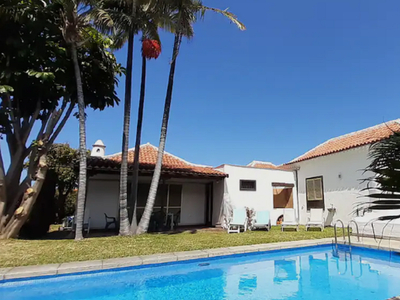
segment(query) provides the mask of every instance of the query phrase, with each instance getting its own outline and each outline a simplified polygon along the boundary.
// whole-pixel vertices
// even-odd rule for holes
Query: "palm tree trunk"
[[[162,163],[166,140],[168,125],[170,109],[172,98],[173,85],[176,62],[177,57],[179,53],[179,49],[181,42],[182,37],[178,32],[175,36],[173,48],[173,55],[171,64],[170,69],[169,78],[165,102],[159,145],[157,157],[157,161],[155,167],[145,208],[144,212],[137,229],[137,234],[141,234],[147,232],[149,225],[151,214],[153,210],[155,200],[159,183],[161,173]]]
[[[127,70],[125,86],[125,94],[124,117],[122,147],[121,172],[120,173],[120,198],[119,196],[120,203],[120,224],[119,235],[126,236],[130,234],[129,218],[127,204],[128,204],[127,197],[128,173],[128,157],[129,135],[130,124],[131,102],[132,77],[133,63],[134,31],[132,29],[129,33],[128,43],[127,64]]]
[[[78,190],[78,194],[76,208],[76,225],[75,240],[82,240],[83,238],[82,232],[83,228],[85,204],[86,193],[87,167],[86,157],[87,153],[86,144],[85,116],[85,107],[83,90],[82,85],[80,69],[77,54],[77,50],[75,44],[71,44],[71,49],[77,88],[77,94],[79,117],[79,173]]]
[[[146,74],[146,65],[147,61],[145,56],[142,56],[142,72],[141,79],[140,96],[138,112],[138,116],[136,133],[135,150],[134,155],[134,159],[131,190],[131,199],[130,203],[132,203],[134,208],[133,211],[131,226],[131,232],[136,235],[137,227],[137,217],[136,213],[137,203],[138,181],[139,164],[139,160],[141,137],[142,127],[145,96]]]
[[[5,215],[7,198],[6,188],[6,184],[4,167],[1,149],[1,145],[0,148],[0,233],[2,232],[6,217]]]

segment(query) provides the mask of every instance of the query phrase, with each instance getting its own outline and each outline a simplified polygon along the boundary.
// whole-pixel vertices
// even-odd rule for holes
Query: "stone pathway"
[[[324,238],[326,239],[309,240],[286,242],[262,244],[245,246],[241,246],[222,248],[218,248],[206,250],[199,250],[140,256],[99,260],[75,262],[56,264],[33,266],[28,266],[9,268],[0,268],[0,280],[31,277],[73,273],[127,267],[187,260],[212,257],[263,251],[267,251],[291,248],[295,248],[328,244],[332,244],[332,238]]]

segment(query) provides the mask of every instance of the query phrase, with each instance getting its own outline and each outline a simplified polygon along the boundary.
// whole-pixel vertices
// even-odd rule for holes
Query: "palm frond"
[[[368,186],[362,190],[370,192],[365,196],[373,200],[363,204],[371,210],[400,210],[400,133],[394,132],[389,138],[375,143],[370,146],[369,153],[370,164],[366,168],[364,173],[368,172],[374,174],[364,179],[368,181]],[[389,216],[390,220],[393,216]]]
[[[95,27],[100,31],[105,34],[112,34],[115,25],[110,13],[101,7],[97,6],[93,6],[90,10],[84,13],[83,17],[87,23],[92,22]]]
[[[204,14],[207,10],[215,12],[219,14],[221,14],[226,17],[233,23],[241,30],[243,31],[247,29],[246,28],[244,24],[238,20],[236,16],[232,13],[228,11],[228,9],[223,10],[215,8],[204,6],[202,6],[201,9],[201,13],[204,17]]]
[[[378,218],[378,220],[383,221],[389,221],[393,220],[398,219],[400,218],[400,215],[391,215],[387,216],[383,216]]]
[[[117,29],[117,30],[113,32],[113,33],[110,37],[113,42],[111,48],[111,49],[116,50],[121,49],[128,39],[128,32],[126,31],[121,30]]]
[[[145,39],[149,39],[158,41],[161,46],[161,42],[160,37],[158,33],[158,25],[152,22],[148,22],[144,28],[142,30],[144,40]]]

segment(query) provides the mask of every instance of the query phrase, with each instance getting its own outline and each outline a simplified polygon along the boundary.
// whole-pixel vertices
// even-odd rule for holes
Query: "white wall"
[[[205,224],[205,213],[206,199],[205,184],[197,184],[185,183],[182,187],[182,195],[181,214],[180,221],[179,225],[196,225]]]
[[[110,217],[114,217],[118,218],[119,210],[119,181],[111,178],[105,179],[97,179],[101,176],[96,176],[89,179],[88,184],[86,204],[85,213],[85,224],[88,220],[90,215],[90,227],[96,229],[104,229],[105,225],[105,219],[104,212]],[[117,178],[120,176],[116,176],[113,178]]]
[[[213,183],[213,206],[212,225],[215,226],[221,226],[222,222],[223,214],[223,205],[222,207],[223,201],[225,179],[221,179]]]
[[[363,175],[363,171],[369,163],[368,154],[369,145],[356,148],[296,163],[295,166],[300,167],[298,171],[298,183],[300,210],[300,223],[306,224],[309,214],[307,211],[306,194],[306,178],[319,176],[323,176],[325,211],[326,225],[332,225],[335,220],[340,219],[344,221],[346,225],[354,215],[353,213],[358,203],[368,201],[367,197],[359,197],[366,194],[359,191],[366,187],[366,183],[361,182],[361,179],[371,176],[370,172]],[[335,214],[329,213],[327,209],[333,206],[337,209]]]
[[[87,222],[90,215],[91,229],[104,229],[105,225],[105,220],[104,213],[111,217],[115,217],[119,220],[119,175],[104,175],[100,174],[89,178],[85,212],[85,222]],[[206,207],[205,181],[195,183],[191,183],[187,180],[180,181],[175,179],[170,181],[172,184],[182,184],[182,196],[180,221],[179,225],[200,225],[205,224],[205,205]],[[141,177],[139,181],[143,181]]]
[[[283,214],[283,209],[273,209],[273,191],[272,182],[295,184],[295,179],[294,172],[288,171],[264,169],[240,166],[225,165],[219,169],[221,170],[229,175],[229,177],[225,179],[225,193],[229,193],[230,200],[234,207],[248,207],[257,210],[266,210],[270,211],[272,225],[276,224],[278,217]],[[240,191],[240,180],[256,180],[256,191]],[[296,186],[293,189],[293,205],[295,210],[297,210],[297,195]]]

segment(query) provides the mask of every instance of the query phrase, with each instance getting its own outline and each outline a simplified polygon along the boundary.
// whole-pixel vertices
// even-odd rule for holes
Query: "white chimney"
[[[104,157],[105,155],[105,150],[106,146],[104,144],[101,140],[97,140],[93,145],[92,151],[91,152],[91,156],[100,157]]]

